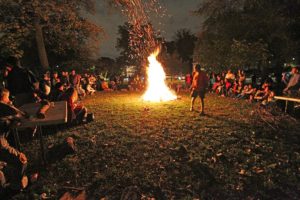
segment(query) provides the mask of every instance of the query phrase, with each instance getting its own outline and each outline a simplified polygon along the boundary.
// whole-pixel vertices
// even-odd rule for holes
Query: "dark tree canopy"
[[[196,40],[197,40],[196,36],[191,33],[190,30],[185,29],[181,29],[177,31],[174,38],[175,46],[178,53],[178,54],[183,62],[191,62],[195,45]]]
[[[243,1],[233,0],[226,0],[222,1],[214,0],[205,0],[197,12],[206,18],[204,25],[204,29],[198,42],[194,57],[198,57],[198,61],[208,66],[213,66],[220,69],[223,66],[256,67],[274,67],[279,70],[284,62],[289,62],[294,57],[299,58],[300,49],[299,44],[299,31],[300,25],[299,20],[300,14],[300,2],[296,0],[286,1],[277,0],[273,1],[269,0],[247,0]]]
[[[19,58],[32,56],[29,60],[38,56],[31,55],[31,51],[39,52],[41,65],[45,65],[45,59],[49,56],[50,64],[54,64],[53,61],[59,61],[89,56],[93,50],[99,46],[99,35],[102,29],[84,17],[84,13],[93,12],[94,0],[77,0],[55,1],[33,0],[0,0],[0,4],[1,8],[0,13],[0,47],[1,57],[13,56]],[[45,51],[43,53],[43,47]],[[41,50],[43,55],[41,56]]]

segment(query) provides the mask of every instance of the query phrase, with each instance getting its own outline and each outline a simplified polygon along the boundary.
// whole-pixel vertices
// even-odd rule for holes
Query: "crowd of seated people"
[[[82,96],[86,94],[93,94],[95,90],[96,79],[91,75],[86,74],[82,77],[76,74],[75,69],[71,73],[70,77],[66,71],[61,73],[61,77],[57,72],[51,73],[46,71],[39,79],[29,70],[18,65],[11,60],[10,61],[2,65],[0,74],[2,78],[0,90],[0,176],[0,199],[2,199],[2,195],[11,190],[20,190],[25,188],[28,184],[28,179],[25,174],[25,170],[27,165],[27,159],[25,155],[14,147],[15,143],[11,133],[12,127],[16,127],[22,117],[28,117],[26,113],[22,112],[20,109],[21,106],[28,103],[38,103],[46,100],[49,101],[67,101],[68,117],[68,124],[78,124],[91,121],[94,119],[88,116],[87,109],[82,103],[78,103],[80,91]]]
[[[264,105],[272,104],[274,102],[275,90],[275,84],[271,78],[268,76],[260,86],[256,83],[256,80],[252,78],[252,83],[246,83],[246,76],[244,72],[240,70],[236,73],[234,73],[230,70],[227,71],[219,74],[211,73],[209,82],[210,86],[210,91],[219,95],[223,97],[231,97],[239,99],[246,99],[252,102],[260,102]],[[294,66],[288,74],[284,73],[280,84],[284,84],[283,94],[288,95],[300,96],[300,80],[299,67]]]
[[[43,100],[54,101],[66,100],[68,102],[72,102],[73,106],[69,105],[69,108],[74,108],[75,101],[81,100],[83,98],[87,95],[93,95],[97,91],[108,91],[119,90],[120,80],[119,76],[113,76],[108,80],[90,73],[79,74],[74,69],[69,72],[65,70],[59,72],[55,71],[54,72],[46,71],[41,76],[37,76],[29,70],[18,65],[15,58],[7,60],[6,64],[1,65],[1,70],[0,77],[2,77],[0,87],[6,88],[10,93],[10,98],[15,106],[19,107],[27,103],[38,102]],[[68,101],[66,97],[70,88],[74,89],[74,96],[79,98],[73,98],[72,101]],[[76,118],[69,118],[77,121],[82,117]],[[71,110],[77,112],[78,108]]]
[[[78,74],[74,69],[70,73],[66,71],[62,71],[61,73],[55,72],[51,73],[48,71],[43,74],[42,78],[39,82],[39,96],[40,96],[46,99],[50,99],[54,101],[58,99],[52,98],[57,96],[57,90],[61,91],[65,91],[70,87],[74,88],[77,92],[79,99],[83,98],[87,95],[93,95],[97,91],[111,91],[118,90],[120,82],[116,77],[113,77],[109,80],[107,80],[102,77],[98,77],[93,74],[86,73],[82,75],[83,74]]]

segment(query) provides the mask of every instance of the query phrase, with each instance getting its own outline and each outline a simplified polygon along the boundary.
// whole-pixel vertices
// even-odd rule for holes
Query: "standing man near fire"
[[[208,85],[208,78],[204,71],[201,70],[201,68],[200,64],[197,64],[194,69],[193,76],[193,78],[191,88],[191,95],[192,99],[191,100],[191,104],[190,111],[193,111],[194,109],[194,103],[198,95],[200,97],[201,105],[200,117],[204,115],[204,105],[205,91]]]

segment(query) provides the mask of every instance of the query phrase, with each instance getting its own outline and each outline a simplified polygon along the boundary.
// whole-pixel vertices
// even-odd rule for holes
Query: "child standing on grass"
[[[209,80],[205,72],[201,71],[201,66],[198,64],[194,67],[193,78],[191,89],[191,95],[192,99],[191,100],[191,104],[190,111],[193,111],[194,109],[194,103],[198,95],[200,98],[201,104],[201,108],[200,115],[204,115],[204,103],[205,91],[208,85],[208,82]]]

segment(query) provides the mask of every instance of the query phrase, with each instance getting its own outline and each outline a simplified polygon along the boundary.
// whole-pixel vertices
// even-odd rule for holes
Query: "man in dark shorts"
[[[197,97],[199,96],[201,101],[201,108],[200,115],[204,115],[204,105],[205,91],[208,85],[208,80],[209,80],[205,72],[201,71],[201,66],[198,64],[197,64],[194,69],[193,75],[193,79],[191,87],[191,95],[192,99],[191,100],[191,104],[190,111],[193,111],[194,109],[194,103]]]

